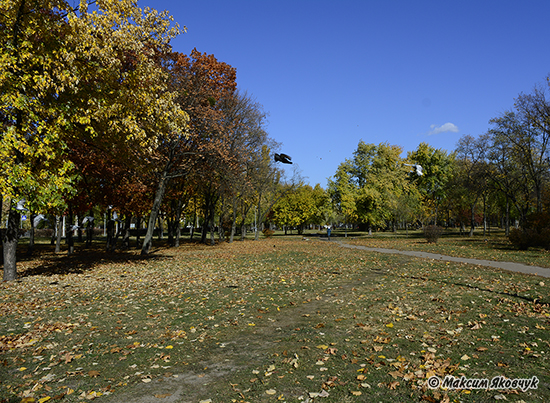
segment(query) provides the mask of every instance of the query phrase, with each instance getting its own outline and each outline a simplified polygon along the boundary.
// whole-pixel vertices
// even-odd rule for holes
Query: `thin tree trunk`
[[[473,203],[471,206],[471,227],[469,235],[471,237],[473,237],[474,233],[475,221],[475,206]]]
[[[132,217],[130,213],[126,218],[125,220],[124,229],[124,233],[122,243],[125,250],[129,249],[130,245],[130,228]]]
[[[232,243],[234,241],[234,237],[236,230],[236,222],[237,216],[236,212],[237,204],[237,197],[235,196],[234,195],[232,205],[233,209],[232,216],[231,231],[230,236],[229,243]]]
[[[508,199],[507,198],[506,202],[505,225],[505,235],[508,237],[510,233],[510,207]]]
[[[175,218],[175,242],[174,246],[178,247],[180,246],[181,232],[181,227],[180,223],[181,221],[181,217],[184,205],[183,200],[178,200],[177,202]]]
[[[30,226],[31,224],[29,243],[27,251],[27,256],[32,256],[34,250],[35,242],[35,231],[34,220],[36,216],[33,212],[30,216]]]
[[[166,175],[167,169],[162,174],[161,178],[158,185],[148,223],[147,230],[143,243],[141,253],[143,255],[149,254],[152,246],[152,240],[153,236],[154,226],[159,214],[160,209],[163,199],[168,181],[167,174]]]
[[[163,226],[163,216],[162,212],[159,211],[158,218],[158,227],[159,229],[158,240],[162,240],[163,238],[164,229]]]
[[[50,245],[55,245],[57,236],[57,216],[53,216],[52,233],[50,241]]]
[[[259,235],[258,222],[262,222],[264,220],[261,220],[262,215],[261,212],[261,204],[260,199],[259,198],[256,212],[255,233],[255,241],[258,241],[259,239]]]
[[[141,222],[141,216],[139,216],[137,217],[136,226],[136,248],[140,249],[140,240]]]
[[[56,216],[56,244],[55,251],[56,253],[60,253],[60,249],[62,234],[62,217],[60,216]]]
[[[66,228],[66,233],[68,248],[68,255],[70,255],[75,252],[74,251],[74,242],[72,226],[73,226],[73,214],[71,205],[69,205],[68,214],[68,216]]]
[[[18,239],[18,233],[20,222],[20,213],[12,208],[8,214],[8,220],[7,227],[3,232],[3,266],[4,268],[3,281],[11,281],[17,279],[16,255]]]

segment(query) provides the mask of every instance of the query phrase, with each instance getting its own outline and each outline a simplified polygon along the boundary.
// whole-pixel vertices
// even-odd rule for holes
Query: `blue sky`
[[[175,51],[187,54],[193,49],[210,54],[236,68],[238,87],[252,95],[269,114],[268,132],[272,138],[282,144],[280,151],[290,155],[308,183],[326,188],[328,177],[334,175],[339,164],[351,156],[360,140],[376,144],[383,142],[403,147],[404,155],[422,142],[452,152],[459,138],[466,134],[476,136],[489,130],[489,120],[512,108],[518,93],[530,93],[536,84],[545,84],[550,68],[548,17],[550,13],[550,0],[481,0],[439,1],[405,0],[354,1],[292,0],[240,0],[222,1],[138,0],[138,6],[170,11],[178,24],[187,27],[187,32],[172,42]]]

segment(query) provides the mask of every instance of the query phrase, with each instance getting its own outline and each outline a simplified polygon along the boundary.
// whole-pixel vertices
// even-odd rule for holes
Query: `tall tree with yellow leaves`
[[[166,75],[155,59],[159,53],[168,50],[170,39],[181,31],[173,26],[167,14],[148,9],[140,10],[134,0],[96,0],[94,11],[88,12],[88,0],[82,0],[76,8],[62,0],[2,0],[0,4],[0,139],[0,192],[11,201],[8,223],[3,235],[4,265],[4,280],[16,279],[16,252],[20,214],[16,203],[26,198],[26,207],[34,212],[64,208],[64,196],[71,191],[75,179],[67,145],[69,139],[119,152],[131,150],[136,160],[144,159],[144,152],[157,147],[159,133],[185,130],[187,115],[173,102],[174,94],[167,90]]]

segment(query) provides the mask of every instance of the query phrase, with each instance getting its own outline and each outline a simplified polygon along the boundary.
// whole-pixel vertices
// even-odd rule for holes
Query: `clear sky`
[[[462,0],[458,1],[388,0],[369,1],[281,0],[138,0],[138,6],[169,11],[180,25],[189,30],[171,43],[175,51],[187,54],[193,49],[210,54],[236,68],[238,87],[252,95],[270,115],[267,130],[271,138],[283,144],[280,150],[289,155],[312,186],[319,182],[325,189],[328,177],[334,175],[339,164],[351,156],[360,140],[376,144],[383,142],[403,147],[404,155],[422,142],[452,152],[459,138],[467,133],[476,136],[489,130],[489,120],[512,108],[517,94],[531,92],[536,84],[545,84],[550,68],[550,31],[549,26],[550,0]]]

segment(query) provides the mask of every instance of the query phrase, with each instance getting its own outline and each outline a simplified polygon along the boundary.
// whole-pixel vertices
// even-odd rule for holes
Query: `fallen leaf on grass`
[[[170,396],[173,394],[167,393],[163,394],[155,394],[154,397],[159,398],[165,398]]]
[[[101,374],[99,372],[95,370],[92,370],[88,372],[88,375],[91,377],[97,377]]]
[[[266,390],[266,394],[271,395],[277,394],[275,393],[277,392],[273,389],[268,389],[270,390]]]
[[[350,393],[355,396],[359,396],[363,394],[362,393],[361,391],[351,391]]]
[[[394,390],[401,384],[397,381],[393,381],[395,382],[391,382],[388,386],[390,390]]]

